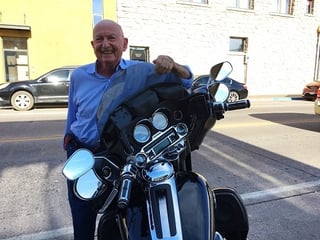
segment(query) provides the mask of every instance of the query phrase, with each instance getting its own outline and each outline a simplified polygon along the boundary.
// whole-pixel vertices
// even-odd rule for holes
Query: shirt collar
[[[116,72],[118,72],[118,71],[126,69],[128,66],[127,61],[125,59],[121,59],[119,63],[116,68]],[[88,67],[87,72],[91,74],[97,74],[96,68],[97,62],[96,60],[94,63],[88,65]]]

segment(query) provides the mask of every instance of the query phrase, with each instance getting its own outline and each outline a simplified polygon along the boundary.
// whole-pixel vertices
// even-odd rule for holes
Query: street
[[[201,173],[208,179],[210,186],[215,187],[227,186],[236,189],[243,199],[249,216],[249,240],[286,239],[317,239],[320,234],[320,204],[320,164],[319,157],[320,131],[320,117],[313,114],[313,102],[298,100],[276,99],[254,99],[250,109],[225,112],[225,119],[220,120],[208,134],[203,144],[198,151],[193,152],[194,171]],[[0,151],[1,155],[0,170],[0,240],[28,240],[43,239],[70,240],[72,230],[69,209],[67,202],[65,180],[61,174],[61,170],[65,161],[65,154],[61,147],[66,113],[66,108],[51,108],[46,109],[37,109],[27,112],[19,112],[8,109],[0,109]]]

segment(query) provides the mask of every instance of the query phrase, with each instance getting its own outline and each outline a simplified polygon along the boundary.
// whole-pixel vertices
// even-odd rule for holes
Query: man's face
[[[116,66],[119,62],[122,56],[122,54],[127,48],[128,41],[127,38],[124,38],[120,26],[114,23],[110,22],[101,22],[96,25],[93,32],[93,39],[91,43],[98,61],[103,64],[110,64]]]

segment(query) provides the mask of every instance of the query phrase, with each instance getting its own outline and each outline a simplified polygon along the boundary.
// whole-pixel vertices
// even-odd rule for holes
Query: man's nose
[[[111,44],[109,44],[109,39],[108,38],[104,38],[103,41],[102,45],[103,47],[107,47]]]

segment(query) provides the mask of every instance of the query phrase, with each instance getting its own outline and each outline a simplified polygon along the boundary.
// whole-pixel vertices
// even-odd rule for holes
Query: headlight
[[[156,112],[152,117],[152,125],[158,130],[164,130],[168,125],[168,119],[167,117],[164,113],[160,112]]]
[[[142,124],[137,124],[139,125],[135,126],[133,133],[133,136],[136,141],[140,143],[144,143],[148,141],[150,138],[151,134],[149,129],[146,125]]]

